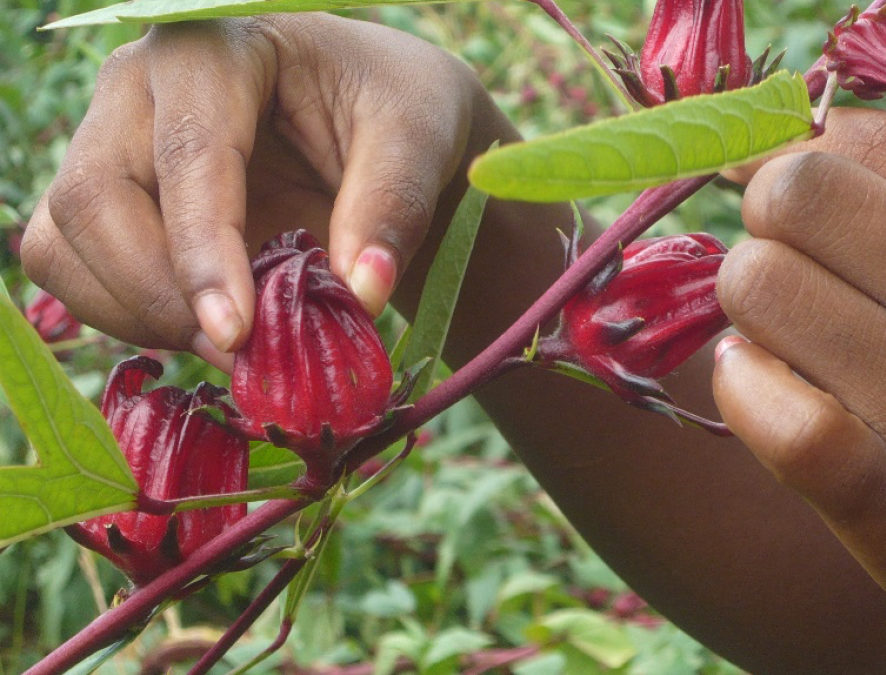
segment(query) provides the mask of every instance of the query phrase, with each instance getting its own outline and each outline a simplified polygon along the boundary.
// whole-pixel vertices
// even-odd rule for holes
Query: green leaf
[[[290,450],[278,447],[266,442],[262,442],[253,445],[250,455],[248,489],[260,489],[290,484],[304,472],[304,463],[295,453]]]
[[[636,655],[636,650],[625,628],[597,612],[587,609],[565,609],[551,613],[544,617],[536,624],[527,630],[531,640],[544,642],[563,641],[587,655],[592,657],[609,668],[620,668]]]
[[[11,206],[7,204],[0,204],[0,229],[10,228],[19,226],[22,220],[20,214]]]
[[[474,631],[461,627],[455,626],[442,631],[431,639],[426,652],[422,656],[420,665],[423,670],[429,670],[453,657],[477,651],[489,646],[493,642],[489,636],[479,631]],[[452,668],[447,671],[452,673]]]
[[[426,358],[430,358],[431,362],[418,378],[411,398],[418,398],[431,387],[441,356],[459,294],[488,196],[474,188],[468,188],[454,215],[427,275],[409,344],[403,362],[408,367]]]
[[[0,383],[9,405],[39,458],[37,466],[0,467],[0,547],[42,532],[106,513],[134,508],[137,484],[104,418],[94,405],[79,394],[44,343],[7,296],[0,294]]]
[[[545,137],[492,150],[475,160],[468,174],[473,185],[499,198],[543,202],[562,201],[643,189],[683,178],[714,173],[758,158],[791,141],[812,137],[812,117],[806,84],[801,75],[780,71],[757,86],[710,95],[695,96]]]
[[[282,12],[328,11],[370,6],[426,3],[433,0],[203,0],[131,0],[59,20],[42,27],[47,30],[80,26],[126,22],[149,23],[161,23],[191,20],[253,15]]]
[[[416,599],[409,587],[399,580],[389,580],[384,588],[371,590],[360,600],[359,607],[362,613],[370,616],[386,618],[394,618],[413,613],[416,608]]]

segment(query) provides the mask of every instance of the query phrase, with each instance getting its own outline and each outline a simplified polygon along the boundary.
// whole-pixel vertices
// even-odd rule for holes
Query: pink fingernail
[[[718,361],[725,352],[732,347],[738,344],[745,344],[749,342],[747,339],[739,335],[731,335],[723,338],[717,345],[715,349],[714,356],[715,361]]]
[[[199,331],[192,340],[191,347],[193,353],[220,370],[226,373],[231,374],[233,370],[234,354],[228,353],[220,352],[203,331]]]
[[[371,245],[363,249],[352,267],[348,281],[352,290],[369,313],[374,316],[378,316],[383,310],[393,290],[397,273],[397,267],[395,257],[387,250],[379,246]]]
[[[237,341],[244,328],[244,324],[231,299],[225,294],[218,292],[209,292],[197,297],[194,303],[194,310],[200,325],[206,335],[215,347],[222,352],[228,352]]]

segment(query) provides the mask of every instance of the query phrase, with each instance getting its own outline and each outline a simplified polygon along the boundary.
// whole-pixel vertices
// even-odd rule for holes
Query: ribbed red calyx
[[[886,94],[886,55],[886,1],[877,0],[862,13],[855,6],[835,27],[824,47],[824,54],[827,70],[836,72],[838,82],[841,88],[851,91],[859,98],[869,100],[881,98]]]
[[[282,235],[265,245],[253,264],[257,298],[253,330],[245,346],[236,354],[232,382],[232,396],[242,417],[232,422],[252,438],[267,440],[291,449],[306,461],[309,476],[325,474],[348,448],[383,425],[388,407],[393,376],[389,359],[372,319],[344,283],[329,269],[328,255],[305,230]]]
[[[639,57],[624,45],[615,42],[622,55],[607,53],[631,94],[641,105],[652,106],[683,97],[744,87],[764,77],[763,66],[766,54],[755,64],[746,53],[744,34],[744,9],[742,0],[659,0],[655,7],[643,48]]]
[[[143,494],[157,501],[241,491],[247,486],[248,443],[242,435],[217,422],[205,409],[216,406],[225,414],[233,413],[220,399],[227,391],[202,382],[193,393],[169,385],[143,393],[142,388],[146,377],[159,378],[163,367],[156,361],[143,357],[134,357],[117,365],[112,372],[100,405]],[[107,557],[138,585],[142,585],[184,560],[202,545],[245,516],[247,506],[242,503],[163,515],[134,511],[101,516],[66,528],[75,540]]]
[[[725,78],[725,90],[746,86],[752,78],[752,63],[745,50],[744,29],[744,10],[742,0],[658,0],[640,57],[642,79],[647,88],[663,101],[666,96],[665,76],[662,72],[662,67],[670,68],[676,79],[677,91],[681,97],[714,92],[723,67],[728,68]]]
[[[618,258],[563,307],[557,332],[539,342],[538,355],[544,363],[564,362],[577,366],[601,380],[616,393],[629,402],[641,404],[643,397],[667,398],[655,379],[670,373],[719,332],[730,324],[716,298],[716,280],[726,249],[714,236],[702,233],[637,240],[625,248],[619,262]]]
[[[73,339],[79,336],[81,328],[80,322],[75,319],[65,305],[54,296],[41,289],[25,309],[25,315],[28,320],[35,328],[44,342],[50,343]]]

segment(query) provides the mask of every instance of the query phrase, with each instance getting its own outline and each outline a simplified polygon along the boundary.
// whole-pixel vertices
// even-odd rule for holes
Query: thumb
[[[434,140],[432,134],[404,131],[403,126],[387,125],[361,134],[355,133],[343,173],[341,186],[330,220],[330,261],[332,269],[346,281],[370,314],[377,316],[384,308],[401,274],[425,238],[441,191],[453,176],[464,142],[457,133]]]

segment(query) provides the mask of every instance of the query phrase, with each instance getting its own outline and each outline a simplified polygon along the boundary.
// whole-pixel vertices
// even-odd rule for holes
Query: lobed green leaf
[[[717,94],[695,96],[522,143],[517,143],[492,150],[476,160],[468,173],[472,184],[498,198],[540,202],[555,202],[643,189],[684,178],[714,173],[759,158],[790,142],[812,137],[812,114],[806,85],[801,75],[781,71],[756,86]]]
[[[38,466],[0,467],[0,547],[46,531],[105,513],[134,508],[137,484],[105,420],[96,407],[79,393],[65,374],[48,348],[7,296],[0,292],[0,386],[5,394],[8,404],[38,456]]]

